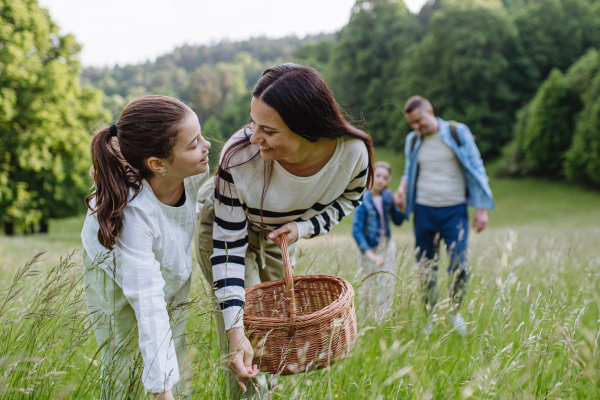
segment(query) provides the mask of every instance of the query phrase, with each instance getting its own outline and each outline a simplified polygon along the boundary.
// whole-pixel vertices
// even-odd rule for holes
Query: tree
[[[58,28],[50,18],[47,10],[40,8],[35,0],[0,0],[0,222],[4,224],[7,233],[12,233],[15,225],[30,230],[33,224],[40,222],[42,230],[47,230],[48,219],[75,215],[85,210],[84,198],[88,193],[91,182],[88,177],[90,139],[88,132],[105,114],[101,106],[101,92],[85,87],[81,88],[79,81],[80,66],[76,56],[81,49],[72,35],[58,36]]]
[[[541,79],[545,79],[554,67],[564,71],[580,57],[584,54],[588,48],[600,46],[600,25],[594,16],[591,3],[587,0],[540,0],[531,1],[517,13],[514,20],[520,34],[521,41],[526,52],[530,56],[540,72]]]
[[[371,1],[357,0],[354,7],[348,24],[341,30],[338,41],[333,47],[330,61],[329,70],[326,74],[337,100],[351,111],[353,118],[359,120],[365,119],[366,127],[376,143],[382,145],[386,143],[390,133],[390,128],[394,127],[402,117],[400,99],[396,90],[403,76],[401,66],[406,50],[422,37],[424,30],[415,15],[409,12],[402,0],[377,0]]]
[[[476,137],[479,148],[484,157],[494,156],[500,152],[501,147],[510,140],[513,128],[515,112],[534,94],[538,80],[537,71],[525,54],[519,41],[518,32],[500,1],[492,0],[466,0],[458,2],[444,2],[441,9],[433,13],[429,25],[429,31],[425,37],[407,56],[406,66],[403,72],[402,89],[404,99],[417,94],[424,96],[431,101],[437,114],[444,118],[457,120],[468,125]]]
[[[572,141],[575,116],[583,107],[578,94],[571,86],[569,82],[558,69],[554,69],[548,78],[541,86],[530,105],[528,119],[523,137],[522,148],[529,170],[535,174],[551,176],[561,176],[566,153],[570,146]]]
[[[582,96],[584,106],[582,111],[576,118],[576,124],[571,147],[566,154],[565,173],[568,179],[590,183],[600,188],[600,78],[600,57],[596,51],[592,51],[585,56],[576,64],[572,68],[567,75],[572,81],[581,84],[580,88],[584,88],[585,78],[589,79],[587,87]],[[595,72],[594,76],[590,76],[591,72]]]

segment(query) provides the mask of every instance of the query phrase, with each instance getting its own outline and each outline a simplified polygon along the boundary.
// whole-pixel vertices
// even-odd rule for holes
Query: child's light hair
[[[389,176],[388,179],[391,178],[392,172],[392,170],[390,164],[384,161],[379,161],[374,164],[374,174],[377,169],[378,168],[382,168],[388,171]],[[385,189],[387,189],[389,187],[386,185]]]
[[[390,164],[384,161],[377,161],[374,166],[374,170],[376,170],[378,168],[383,168],[387,170],[391,178],[392,172],[392,170]]]

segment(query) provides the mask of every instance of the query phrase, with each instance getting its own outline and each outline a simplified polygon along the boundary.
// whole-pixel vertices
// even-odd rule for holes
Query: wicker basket
[[[255,351],[253,364],[258,364],[260,371],[283,375],[290,375],[319,369],[332,364],[346,357],[354,347],[357,328],[356,318],[353,301],[354,293],[352,286],[344,279],[329,275],[308,275],[294,278],[289,255],[286,235],[281,236],[281,248],[285,274],[285,278],[256,285],[246,289],[246,299],[244,311],[244,325]]]

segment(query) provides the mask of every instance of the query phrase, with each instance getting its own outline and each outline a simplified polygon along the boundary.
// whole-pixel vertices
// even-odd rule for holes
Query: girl
[[[387,187],[392,173],[390,164],[380,161],[375,164],[374,182],[371,190],[365,194],[363,204],[357,208],[353,221],[353,235],[361,252],[361,272],[363,278],[376,271],[395,272],[395,258],[396,248],[391,236],[389,217],[391,217],[395,225],[401,226],[404,216],[394,204],[392,194]],[[373,287],[376,292],[376,305],[380,311],[385,312],[390,308],[395,285],[395,276],[385,273],[376,275],[367,282],[362,282],[360,299],[367,302],[366,297],[369,287]]]
[[[215,317],[222,354],[233,354],[226,384],[230,398],[239,398],[242,394],[236,387],[236,379],[242,391],[247,391],[242,381],[257,376],[256,366],[250,366],[254,350],[245,336],[243,324],[244,287],[284,277],[278,236],[287,233],[292,264],[296,240],[324,234],[359,205],[364,191],[372,182],[372,140],[366,133],[346,123],[326,83],[316,70],[288,62],[265,71],[252,92],[250,124],[232,136],[225,145],[214,182],[204,187],[200,195],[201,209],[197,244],[200,264],[208,281],[212,284],[222,312]]]
[[[93,166],[91,172],[96,190],[86,200],[89,209],[82,232],[86,293],[89,314],[102,356],[103,388],[102,398],[123,398],[136,397],[135,352],[128,351],[129,332],[135,331],[136,322],[139,335],[139,347],[143,360],[142,384],[146,390],[161,399],[173,399],[173,393],[179,394],[178,399],[186,396],[182,382],[186,371],[184,365],[187,343],[184,336],[187,316],[185,304],[190,299],[190,281],[192,269],[191,241],[195,227],[198,186],[208,178],[208,151],[211,146],[202,136],[198,118],[192,110],[180,101],[166,96],[145,96],[128,103],[116,124],[95,133],[91,147]],[[166,303],[174,305],[170,318]]]

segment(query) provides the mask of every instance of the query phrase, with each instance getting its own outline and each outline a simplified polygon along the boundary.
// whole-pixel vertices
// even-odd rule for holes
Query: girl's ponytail
[[[141,97],[128,104],[124,109],[119,120],[115,125],[101,129],[96,132],[92,140],[91,149],[92,166],[90,174],[94,181],[95,192],[86,198],[86,203],[92,214],[96,214],[99,223],[98,240],[105,248],[112,250],[123,224],[123,213],[127,203],[135,198],[142,190],[142,180],[152,175],[145,164],[148,158],[171,159],[177,139],[179,125],[193,111],[179,100],[167,96],[151,95]],[[130,190],[134,191],[130,198]]]
[[[133,170],[120,153],[113,145],[113,137],[108,126],[97,132],[93,138],[91,148],[91,155],[93,166],[90,171],[96,191],[86,198],[86,203],[97,217],[99,225],[98,240],[105,248],[112,250],[123,221],[123,212],[128,201],[129,189],[133,188],[135,198],[141,189],[141,178]],[[95,208],[91,203],[95,197]]]

